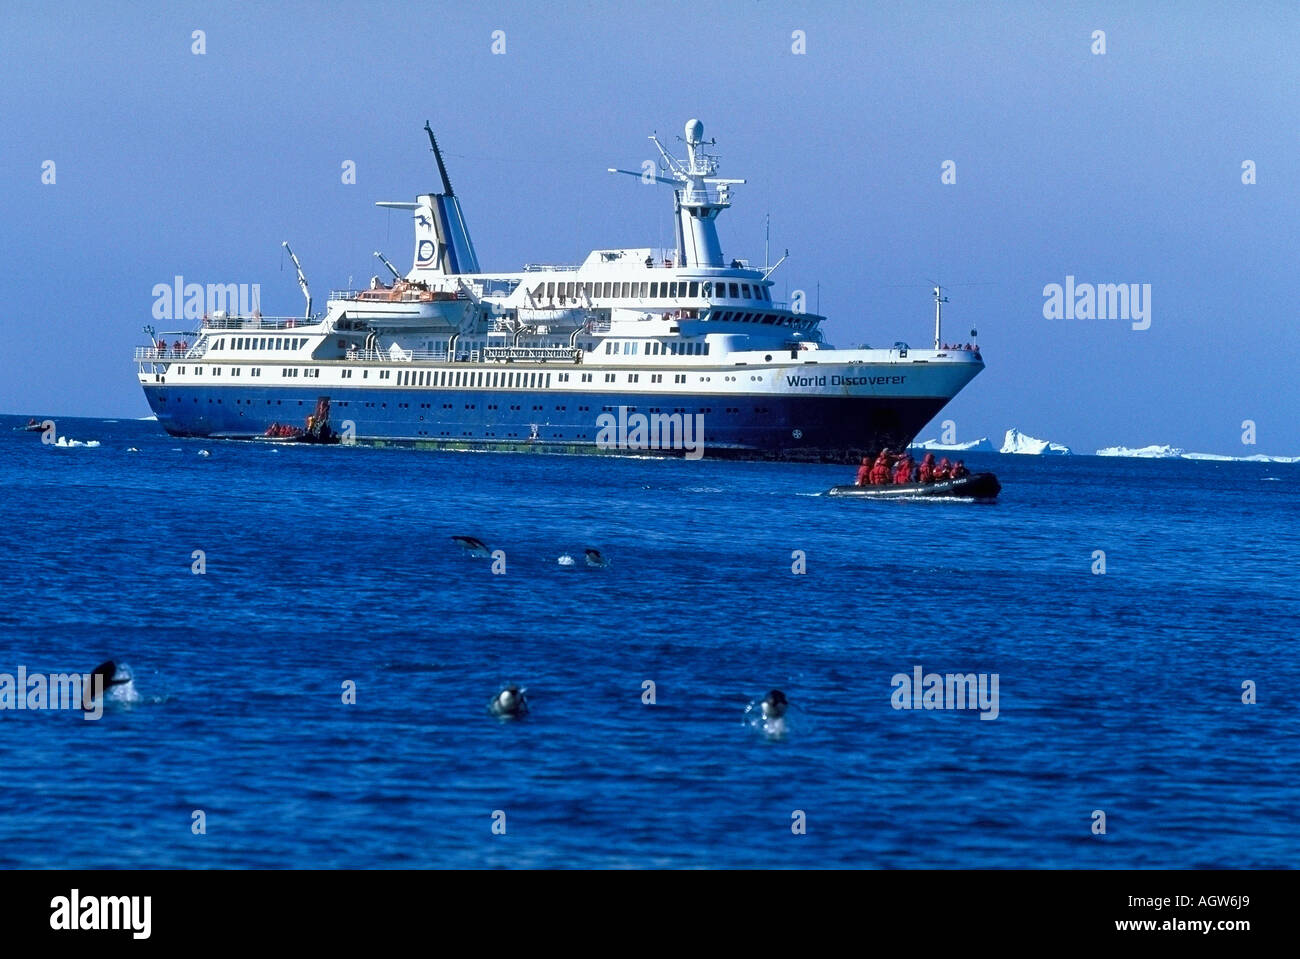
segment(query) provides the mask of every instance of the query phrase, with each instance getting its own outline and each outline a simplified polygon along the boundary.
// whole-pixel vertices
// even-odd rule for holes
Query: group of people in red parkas
[[[912,483],[926,484],[944,480],[960,478],[971,475],[961,459],[951,465],[946,457],[936,463],[933,453],[927,452],[918,464],[909,453],[895,454],[886,449],[881,451],[874,461],[865,456],[857,473],[856,485],[902,485]]]

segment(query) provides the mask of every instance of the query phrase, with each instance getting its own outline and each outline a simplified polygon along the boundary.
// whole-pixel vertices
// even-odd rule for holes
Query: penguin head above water
[[[789,705],[784,693],[780,690],[771,690],[763,700],[761,706],[764,719],[775,719],[784,716]]]
[[[585,548],[584,552],[586,560],[588,566],[597,567],[607,567],[609,561],[603,556],[599,550],[592,548]]]
[[[500,691],[490,703],[489,708],[493,715],[503,718],[519,718],[528,713],[528,707],[526,697],[526,689],[513,685],[509,685]]]

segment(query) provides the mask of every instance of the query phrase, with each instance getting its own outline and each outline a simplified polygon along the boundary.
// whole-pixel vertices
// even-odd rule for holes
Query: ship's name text
[[[864,386],[901,385],[907,380],[905,375],[852,376],[834,375],[828,376],[786,376],[787,384],[791,387]]]

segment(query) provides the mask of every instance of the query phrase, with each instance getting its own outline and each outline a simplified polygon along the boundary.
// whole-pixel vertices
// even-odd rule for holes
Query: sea
[[[1293,868],[1300,857],[1300,667],[1294,645],[1300,596],[1300,464],[971,454],[967,465],[1000,476],[999,502],[852,502],[824,495],[855,472],[842,466],[632,457],[422,451],[172,438],[147,420],[56,419],[58,435],[89,445],[47,445],[14,417],[0,417],[0,675],[86,673],[111,658],[131,677],[94,720],[72,709],[0,709],[0,868],[657,868]],[[529,715],[505,721],[489,714],[488,702],[508,683],[524,687]],[[778,688],[791,704],[781,728],[757,719],[757,702]],[[962,676],[977,680],[987,699],[962,702]],[[491,554],[474,556],[451,537],[477,537]]]

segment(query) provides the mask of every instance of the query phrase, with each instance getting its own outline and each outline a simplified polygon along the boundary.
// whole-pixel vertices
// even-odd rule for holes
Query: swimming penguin
[[[489,557],[491,552],[488,546],[480,540],[471,536],[461,536],[457,535],[451,537],[453,541],[459,544],[469,555],[477,557]]]
[[[587,566],[601,568],[609,566],[609,561],[601,554],[599,550],[592,548],[588,548],[584,550]]]
[[[521,718],[529,712],[525,694],[526,690],[514,685],[509,685],[498,693],[490,702],[488,708],[491,714],[503,719],[514,719]]]
[[[83,694],[83,709],[89,711],[95,709],[96,686],[102,694],[107,695],[111,688],[128,685],[132,682],[132,677],[128,671],[120,670],[115,662],[110,660],[98,665],[91,673],[88,685]],[[95,677],[99,677],[98,683]]]
[[[791,706],[780,689],[774,689],[764,697],[761,706],[763,717],[763,732],[773,739],[785,738],[785,712]]]
[[[764,720],[781,719],[785,714],[789,705],[784,693],[779,690],[771,690],[763,700],[761,704],[762,713]]]

